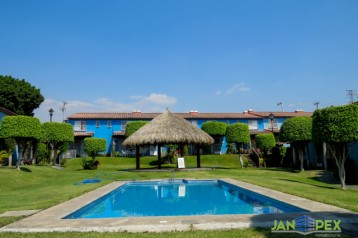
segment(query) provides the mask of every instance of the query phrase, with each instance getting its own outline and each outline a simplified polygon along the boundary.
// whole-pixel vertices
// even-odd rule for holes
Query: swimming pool
[[[65,217],[64,219],[112,218],[129,217],[164,216],[181,216],[204,215],[245,214],[289,213],[302,212],[306,210],[290,205],[268,197],[239,187],[221,180],[176,180],[173,182],[169,181],[129,182],[123,185]]]

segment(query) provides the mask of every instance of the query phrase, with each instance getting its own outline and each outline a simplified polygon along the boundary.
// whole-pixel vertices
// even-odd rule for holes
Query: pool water
[[[219,180],[175,180],[174,182],[166,181],[144,182],[129,182],[67,216],[63,219],[94,218],[108,218],[131,217],[156,216],[173,216],[198,215],[248,214],[284,213],[295,212],[303,212],[304,210],[293,206]]]

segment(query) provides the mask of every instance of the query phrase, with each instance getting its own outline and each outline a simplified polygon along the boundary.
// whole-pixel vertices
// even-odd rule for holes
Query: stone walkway
[[[4,213],[0,214],[0,217],[9,217],[24,216],[28,216],[33,215],[41,211],[42,210],[23,210],[21,211],[8,211]]]

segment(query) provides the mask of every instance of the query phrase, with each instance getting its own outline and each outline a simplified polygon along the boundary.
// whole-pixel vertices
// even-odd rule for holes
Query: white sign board
[[[178,169],[184,169],[185,167],[185,162],[183,157],[181,157],[177,159],[178,165]]]

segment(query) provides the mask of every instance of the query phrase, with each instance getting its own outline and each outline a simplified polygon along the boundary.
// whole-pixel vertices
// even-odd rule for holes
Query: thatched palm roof
[[[161,144],[200,144],[198,145],[207,144],[213,144],[214,142],[213,138],[205,132],[193,125],[189,122],[183,118],[177,115],[173,114],[168,110],[160,115],[156,117],[150,122],[142,127],[126,139],[123,143],[124,146],[154,145]]]

